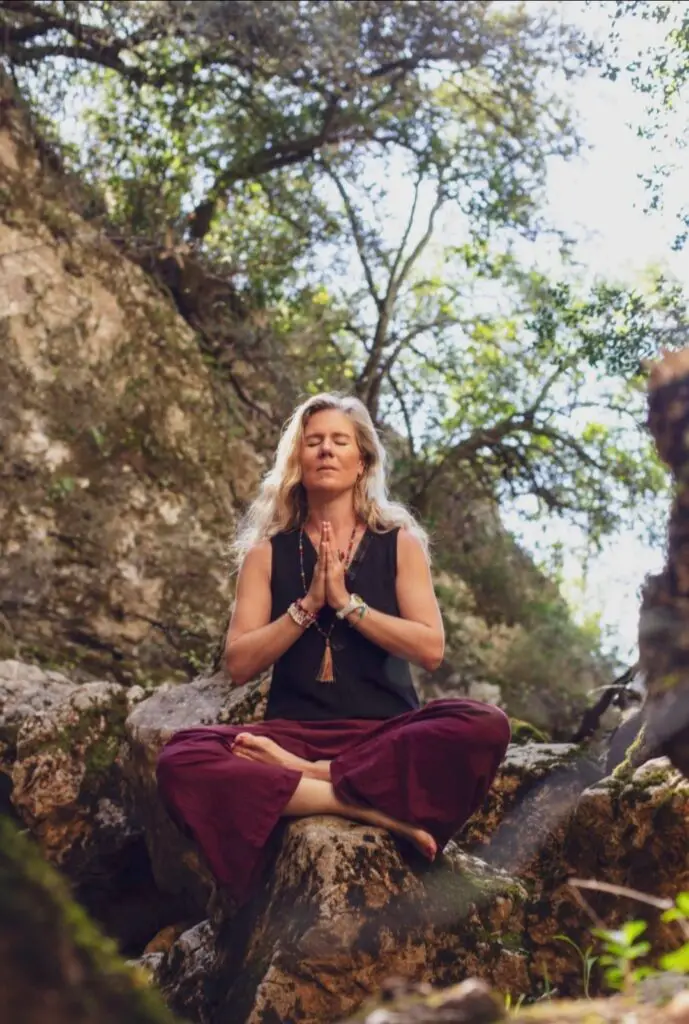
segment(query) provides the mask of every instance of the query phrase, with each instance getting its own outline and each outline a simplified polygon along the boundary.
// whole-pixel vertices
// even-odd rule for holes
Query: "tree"
[[[44,117],[79,86],[87,127],[70,161],[107,191],[111,224],[209,259],[244,296],[249,309],[265,312],[285,354],[307,370],[315,386],[348,384],[363,398],[374,416],[404,436],[407,451],[397,459],[397,478],[408,499],[422,510],[435,483],[462,468],[486,494],[530,500],[532,515],[545,509],[573,516],[596,537],[660,485],[659,472],[637,432],[633,401],[635,386],[593,380],[584,363],[609,360],[611,326],[620,358],[629,355],[630,312],[642,333],[653,326],[654,306],[610,287],[585,298],[520,266],[510,249],[517,233],[529,239],[544,228],[538,209],[549,158],[575,154],[580,140],[554,85],[580,68],[584,41],[537,8],[453,0],[299,0],[222,2],[0,2],[6,61]],[[221,363],[229,335],[191,317],[204,344]],[[438,248],[435,228],[444,217],[455,243]],[[599,389],[594,414],[585,391],[592,383]],[[396,196],[390,182],[409,182],[409,195]],[[628,417],[633,428],[628,434],[611,417]]]
[[[554,512],[572,518],[594,539],[615,529],[628,515],[639,521],[640,508],[664,486],[664,476],[643,432],[639,358],[678,333],[687,311],[680,294],[660,277],[652,281],[647,295],[600,283],[587,295],[571,283],[552,284],[542,273],[522,267],[509,248],[500,251],[478,236],[456,247],[439,246],[433,230],[449,204],[442,180],[414,179],[402,204],[405,214],[394,221],[378,182],[359,179],[356,186],[347,185],[331,167],[343,224],[329,283],[333,305],[342,311],[337,367],[380,422],[394,424],[405,440],[405,451],[397,457],[397,483],[419,511],[427,511],[435,489],[449,477],[472,479],[472,491],[519,502],[533,516]],[[350,247],[342,243],[348,230]]]
[[[526,226],[550,154],[570,155],[579,144],[564,111],[542,84],[557,71],[573,75],[581,40],[544,13],[484,0],[342,0],[336,4],[319,0],[237,0],[230,4],[205,0],[109,2],[102,0],[1,0],[0,19],[6,63],[44,112],[48,96],[59,107],[66,86],[78,82],[88,89],[83,109],[91,112],[91,129],[78,162],[107,185],[112,206],[137,230],[183,229],[194,239],[208,239],[226,211],[243,204],[245,183],[259,182],[267,204],[300,235],[320,236],[325,216],[315,192],[324,175],[323,160],[350,175],[358,155],[402,150],[415,167],[443,165],[447,187],[454,188],[477,216],[496,217]]]
[[[604,74],[613,81],[625,75],[637,91],[648,99],[645,122],[637,127],[639,134],[648,140],[655,161],[652,170],[643,178],[649,194],[649,209],[654,210],[663,206],[667,179],[675,172],[683,169],[682,157],[677,165],[668,163],[666,143],[670,140],[674,153],[683,154],[689,143],[689,121],[685,108],[689,70],[689,9],[686,4],[632,0],[617,0],[612,13],[610,36],[605,51]],[[659,45],[649,46],[646,40],[638,52],[627,53],[625,27],[632,22],[642,22],[663,27],[664,39]],[[689,205],[678,209],[679,230],[675,242],[675,249],[683,248],[689,236]],[[606,11],[611,5],[603,4]]]

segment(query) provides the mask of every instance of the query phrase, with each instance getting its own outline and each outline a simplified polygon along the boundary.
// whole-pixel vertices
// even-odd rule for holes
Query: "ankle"
[[[309,779],[331,783],[330,770],[330,761],[320,761],[318,762],[307,762],[302,774]]]

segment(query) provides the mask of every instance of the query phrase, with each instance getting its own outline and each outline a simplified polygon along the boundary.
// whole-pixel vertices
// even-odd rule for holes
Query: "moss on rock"
[[[83,911],[69,897],[66,886],[54,870],[43,861],[33,845],[20,835],[7,819],[0,817],[0,986],[7,1020],[31,1024],[174,1024],[175,1019],[146,981],[144,975],[126,967],[116,954],[113,942],[103,936]]]
[[[511,742],[517,745],[524,745],[528,743],[548,743],[550,740],[549,736],[542,730],[528,722],[517,718],[510,718],[510,723],[512,735]]]

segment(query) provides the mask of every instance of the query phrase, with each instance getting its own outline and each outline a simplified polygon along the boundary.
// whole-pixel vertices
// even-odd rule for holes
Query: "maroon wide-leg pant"
[[[333,788],[342,801],[371,807],[431,833],[441,849],[484,800],[508,745],[511,733],[507,716],[495,706],[464,699],[435,700],[422,708],[381,722],[361,719],[305,722],[277,719],[246,726],[192,727],[174,735],[161,752],[157,767],[159,792],[173,818],[196,840],[218,882],[240,901],[248,899],[263,869],[267,858],[266,844],[301,779],[301,772],[238,757],[231,752],[232,742],[241,731],[269,737],[289,752],[311,761],[330,759]]]

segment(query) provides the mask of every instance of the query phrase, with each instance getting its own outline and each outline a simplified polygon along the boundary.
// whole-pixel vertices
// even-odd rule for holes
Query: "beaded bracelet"
[[[300,600],[297,600],[288,606],[287,612],[293,620],[300,628],[305,629],[312,625],[316,621],[316,617],[303,606]]]

